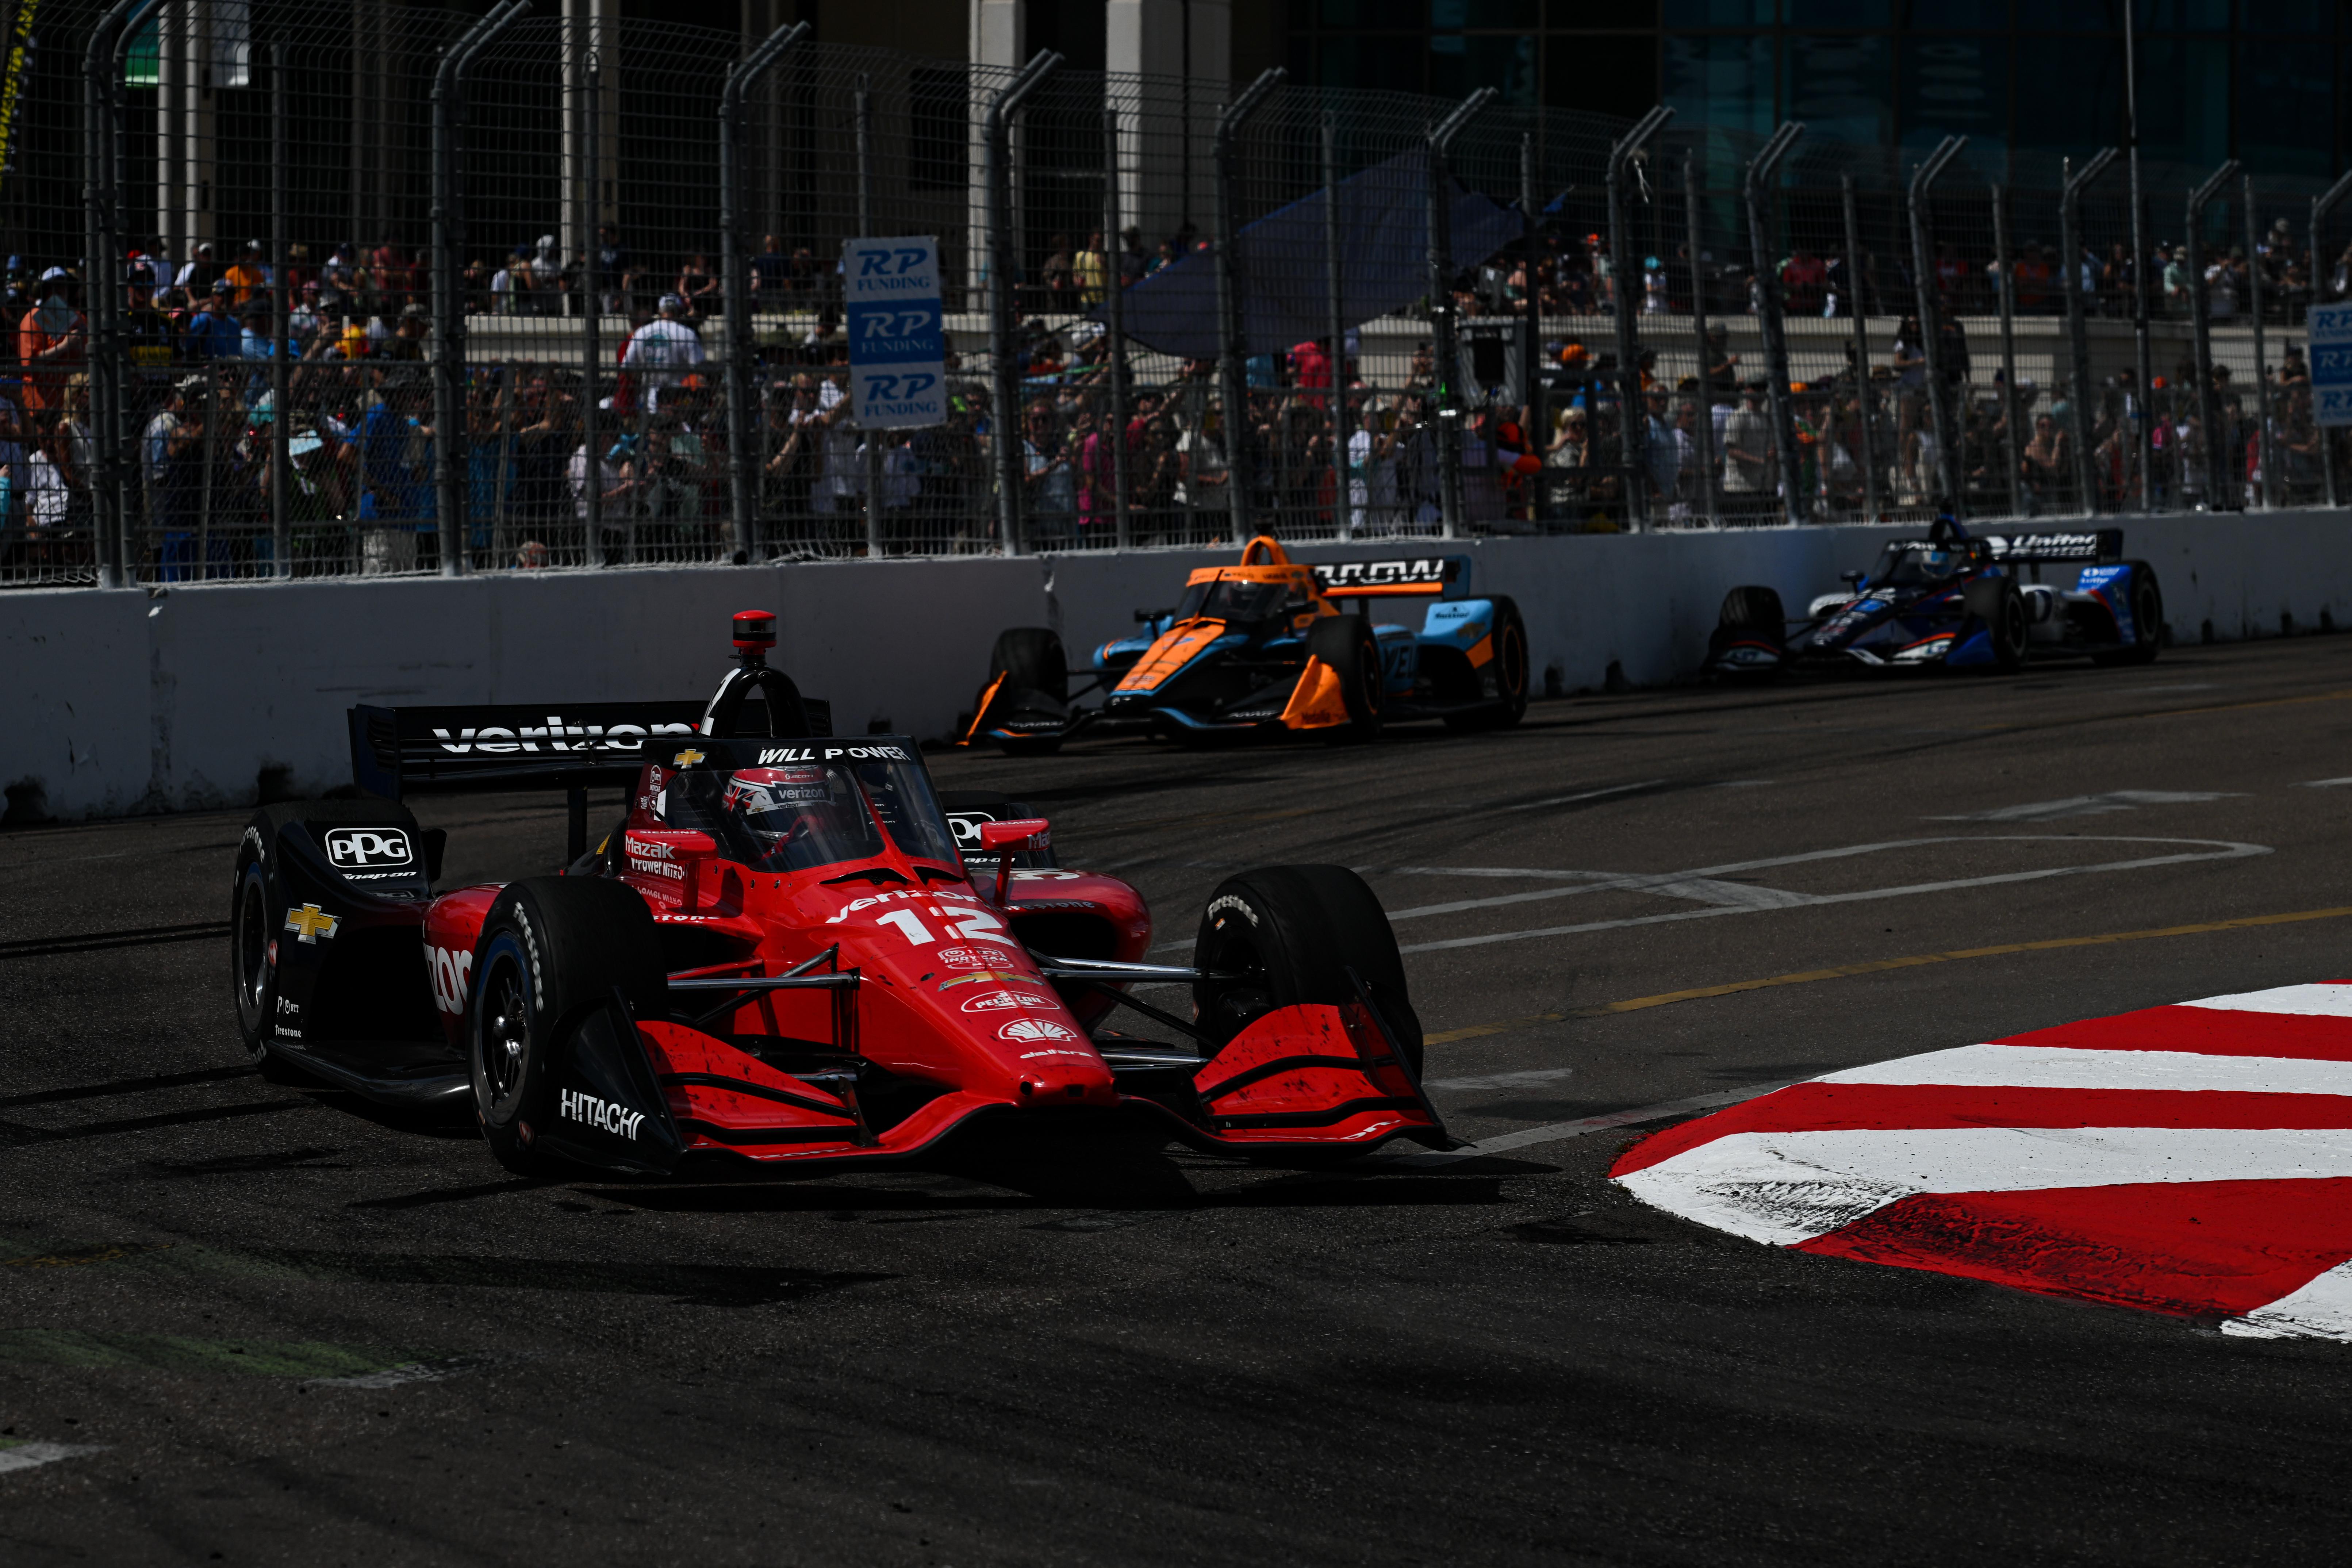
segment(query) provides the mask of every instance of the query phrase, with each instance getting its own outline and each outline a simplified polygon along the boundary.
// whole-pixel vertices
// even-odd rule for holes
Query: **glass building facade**
[[[1294,81],[1461,96],[1490,85],[1509,103],[1637,115],[1654,102],[1672,106],[1682,129],[1704,126],[1768,134],[1782,120],[1804,121],[1810,137],[1926,150],[1954,132],[1969,137],[1970,163],[1991,174],[2009,149],[2029,155],[2077,155],[2124,141],[2125,82],[2120,0],[1288,0],[1286,61]],[[2259,175],[2327,179],[2352,155],[2341,90],[2352,64],[2352,7],[2324,0],[2136,0],[2141,143],[2147,158],[2207,168],[2234,155]]]

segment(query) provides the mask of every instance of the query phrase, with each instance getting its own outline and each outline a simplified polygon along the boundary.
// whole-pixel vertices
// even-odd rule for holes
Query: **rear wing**
[[[1995,561],[2024,563],[2113,563],[2122,559],[2123,531],[2117,527],[2085,531],[1986,536]]]
[[[646,762],[665,760],[699,733],[705,706],[692,701],[398,708],[353,706],[348,713],[354,784],[373,794],[395,800],[419,793],[525,787],[535,784],[581,789],[592,784],[633,785]],[[829,706],[804,697],[802,701],[812,733],[831,733]]]
[[[1459,578],[1465,557],[1451,556],[1323,563],[1312,567],[1319,589],[1326,597],[1442,595],[1446,586]]]

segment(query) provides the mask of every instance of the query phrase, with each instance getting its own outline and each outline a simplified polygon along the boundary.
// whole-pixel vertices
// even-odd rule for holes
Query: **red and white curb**
[[[2352,980],[2282,987],[2068,1024],[1993,1042],[1906,1058],[1811,1079],[1663,1131],[1629,1150],[1611,1174],[1632,1193],[1658,1208],[1745,1237],[1797,1250],[1964,1276],[2038,1291],[2217,1321],[2225,1333],[2352,1339]]]

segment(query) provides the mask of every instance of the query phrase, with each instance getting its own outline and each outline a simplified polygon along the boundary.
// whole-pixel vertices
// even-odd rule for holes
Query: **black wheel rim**
[[[1274,1008],[1274,1000],[1263,957],[1245,933],[1220,933],[1211,942],[1204,968],[1215,973],[1243,976],[1237,981],[1218,983],[1210,988],[1198,1023],[1220,1041],[1228,1040]]]
[[[258,1024],[268,1022],[261,1017],[263,996],[268,976],[268,922],[262,879],[249,871],[239,895],[236,929],[235,957],[239,1004],[245,1012]]]
[[[519,1095],[530,1067],[529,994],[519,959],[513,953],[500,953],[493,962],[489,973],[485,977],[478,1001],[478,1049],[481,1068],[494,1110],[509,1106]]]

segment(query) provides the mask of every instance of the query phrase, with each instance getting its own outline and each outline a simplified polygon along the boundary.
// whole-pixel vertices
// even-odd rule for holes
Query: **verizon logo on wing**
[[[642,751],[647,740],[696,734],[695,725],[677,722],[656,723],[567,724],[561,714],[550,713],[544,725],[461,727],[455,731],[436,726],[432,731],[442,752],[452,754],[578,753],[635,754]]]

